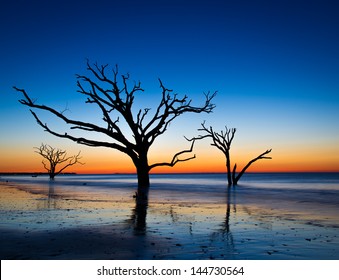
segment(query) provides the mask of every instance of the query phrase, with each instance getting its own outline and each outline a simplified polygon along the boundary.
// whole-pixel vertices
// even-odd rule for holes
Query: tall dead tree
[[[256,161],[262,159],[271,159],[271,157],[267,157],[266,155],[271,152],[272,149],[267,150],[263,153],[249,161],[238,174],[237,171],[237,164],[234,165],[233,170],[231,170],[231,159],[230,152],[231,146],[234,136],[236,132],[236,128],[229,129],[226,125],[224,131],[219,132],[215,132],[211,125],[209,128],[205,126],[205,122],[201,124],[202,127],[197,130],[205,133],[203,134],[188,140],[192,141],[199,140],[205,138],[211,138],[212,140],[211,145],[217,147],[225,155],[226,161],[227,177],[229,186],[233,186],[237,185],[238,181],[249,167]]]
[[[42,163],[44,167],[48,172],[50,179],[52,180],[59,174],[67,168],[73,165],[78,164],[84,164],[79,161],[81,159],[80,155],[80,151],[77,155],[69,156],[67,156],[67,152],[64,150],[59,149],[51,147],[50,145],[43,144],[42,143],[40,147],[34,147],[36,153],[37,153],[43,157],[44,159]],[[58,171],[57,168],[58,165],[62,165]]]
[[[159,136],[165,133],[170,123],[175,119],[185,113],[211,113],[215,106],[211,101],[217,93],[205,93],[205,101],[203,105],[199,107],[191,106],[192,101],[186,95],[180,98],[169,89],[165,87],[160,79],[159,80],[161,91],[161,99],[159,104],[151,116],[151,108],[142,109],[134,111],[133,107],[136,93],[144,91],[141,87],[140,81],[130,86],[129,75],[121,75],[120,80],[118,74],[118,69],[116,66],[111,72],[107,73],[107,65],[100,66],[97,64],[92,65],[87,61],[87,69],[90,73],[91,77],[81,75],[77,75],[77,80],[78,92],[88,97],[86,103],[95,104],[102,113],[103,126],[94,121],[90,123],[78,120],[72,119],[66,116],[64,112],[60,112],[53,108],[42,104],[37,103],[31,99],[25,90],[14,87],[14,89],[22,93],[24,98],[20,100],[20,103],[34,109],[39,109],[50,113],[67,124],[71,130],[78,130],[85,132],[84,136],[77,136],[71,132],[58,132],[41,121],[37,114],[34,111],[30,110],[37,122],[42,127],[48,132],[58,137],[66,138],[81,144],[94,147],[106,147],[118,150],[123,153],[129,156],[135,165],[138,178],[138,191],[148,190],[149,186],[149,173],[151,169],[161,166],[168,166],[173,167],[176,163],[189,160],[195,158],[195,155],[190,157],[178,158],[186,153],[192,152],[194,141],[192,143],[190,149],[181,151],[175,154],[170,162],[159,162],[150,164],[148,161],[148,154],[151,146]],[[108,137],[109,141],[104,141],[93,136],[89,136],[90,133],[95,134],[100,134]],[[129,129],[129,135],[125,134],[121,128],[127,126]]]

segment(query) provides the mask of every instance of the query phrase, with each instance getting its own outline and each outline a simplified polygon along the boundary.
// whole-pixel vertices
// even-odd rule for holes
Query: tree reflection
[[[47,199],[47,208],[56,208],[55,190],[54,183],[55,182],[49,182],[48,194]]]
[[[127,221],[133,226],[134,233],[137,235],[144,235],[146,232],[146,220],[148,205],[148,191],[147,193],[143,192],[143,195],[138,195],[138,193],[134,196],[135,200],[135,206],[132,210],[131,218]]]
[[[38,209],[56,209],[57,207],[57,201],[55,191],[55,185],[53,181],[49,181],[48,186],[48,190],[46,195],[47,195],[46,199],[42,199],[43,203],[39,203],[37,206]]]
[[[229,233],[230,233],[230,221],[232,209],[235,214],[236,212],[236,196],[235,191],[233,191],[230,189],[229,188],[227,192],[226,205],[226,211],[225,220],[222,224],[222,232]]]
[[[231,189],[232,188],[228,188],[227,192],[226,203],[226,209],[225,218],[221,223],[217,231],[213,232],[211,236],[211,242],[212,242],[216,240],[220,240],[221,237],[221,241],[224,242],[225,246],[224,248],[227,255],[232,255],[235,250],[233,235],[231,231],[231,224],[232,212],[235,216],[237,210],[236,205],[236,191]]]

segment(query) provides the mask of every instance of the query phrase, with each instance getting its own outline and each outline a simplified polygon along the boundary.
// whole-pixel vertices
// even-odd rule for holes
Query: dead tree
[[[58,132],[41,121],[34,111],[30,110],[39,125],[48,132],[58,137],[66,138],[81,144],[94,147],[106,147],[115,149],[129,156],[135,165],[138,179],[138,191],[149,189],[149,173],[151,169],[161,166],[168,166],[173,167],[176,163],[193,159],[196,155],[184,158],[178,158],[183,154],[192,152],[194,141],[189,149],[176,153],[169,162],[160,162],[149,164],[148,159],[148,154],[151,146],[159,136],[165,133],[170,123],[175,119],[185,113],[211,113],[215,106],[211,101],[217,93],[205,93],[205,103],[199,107],[191,106],[191,100],[186,95],[180,98],[169,89],[165,87],[160,79],[161,99],[159,104],[151,116],[151,108],[135,110],[133,106],[136,93],[144,92],[139,81],[130,86],[129,75],[121,75],[119,79],[117,66],[108,74],[107,65],[101,66],[87,62],[87,69],[92,77],[77,75],[78,92],[88,97],[86,103],[94,104],[101,110],[103,125],[99,125],[98,122],[86,122],[69,118],[64,114],[51,107],[37,103],[31,99],[25,90],[14,87],[14,89],[22,93],[24,98],[20,100],[20,103],[29,107],[46,111],[68,124],[70,129],[85,132],[85,136],[78,136],[70,132]],[[99,134],[109,137],[109,141],[98,140],[94,134]],[[124,134],[122,127],[128,126],[129,135]]]
[[[233,128],[229,129],[226,125],[225,127],[225,131],[222,130],[220,133],[213,130],[212,125],[208,128],[206,127],[204,122],[200,125],[203,127],[197,130],[205,132],[203,134],[188,140],[193,141],[205,138],[211,138],[212,140],[211,145],[216,147],[225,154],[226,161],[227,177],[229,186],[236,186],[239,180],[245,172],[250,166],[252,164],[256,161],[262,159],[270,159],[272,158],[264,155],[266,155],[271,152],[272,149],[267,150],[263,153],[249,161],[238,174],[236,170],[237,164],[234,165],[233,170],[231,170],[231,158],[230,153],[231,145],[237,128]]]
[[[48,172],[50,179],[52,180],[59,174],[67,168],[73,165],[78,164],[84,164],[79,161],[81,159],[80,155],[80,151],[77,155],[69,156],[67,156],[67,152],[64,150],[54,148],[49,145],[43,144],[42,143],[40,147],[34,147],[36,153],[37,153],[43,157],[44,159],[42,163],[44,167]],[[58,171],[57,170],[57,166],[59,165],[63,165]]]

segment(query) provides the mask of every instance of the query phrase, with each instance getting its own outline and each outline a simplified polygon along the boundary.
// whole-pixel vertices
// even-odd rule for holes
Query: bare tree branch
[[[248,162],[247,164],[241,171],[237,176],[236,173],[237,164],[235,164],[231,172],[231,158],[230,151],[232,142],[234,138],[236,132],[236,128],[229,128],[225,125],[225,131],[222,130],[220,133],[214,131],[212,127],[213,126],[207,127],[206,126],[204,121],[201,125],[202,127],[197,130],[204,133],[190,139],[185,138],[189,141],[200,140],[206,138],[211,138],[212,140],[211,145],[219,149],[225,156],[226,161],[227,177],[229,186],[233,185],[237,185],[238,182],[241,177],[249,167],[253,163],[258,160],[263,159],[271,159],[271,157],[265,157],[265,155],[271,152],[271,149],[261,154],[257,157]]]
[[[190,149],[181,151],[175,154],[172,159],[171,162],[163,162],[154,164],[150,166],[150,170],[151,169],[155,167],[164,166],[168,166],[172,167],[179,162],[182,162],[190,160],[196,158],[196,157],[195,153],[193,156],[181,159],[179,159],[179,156],[185,153],[191,153],[193,150],[194,143],[195,141],[193,139]]]
[[[67,154],[65,150],[57,149],[50,146],[42,143],[39,147],[34,147],[36,153],[40,154],[44,159],[46,159],[42,161],[44,167],[48,172],[51,179],[52,179],[59,174],[64,170],[69,167],[76,164],[81,164],[81,165],[85,164],[78,161],[81,159],[80,154],[80,150],[77,155],[71,156],[67,156]],[[56,169],[58,164],[59,165],[64,163],[67,162],[67,164],[65,165],[57,171]],[[49,167],[48,167],[46,162],[45,160],[47,160]]]
[[[171,90],[165,87],[162,81],[159,79],[161,94],[161,99],[159,104],[155,110],[153,115],[150,114],[150,108],[141,109],[137,110],[136,116],[133,115],[135,94],[143,92],[140,82],[132,84],[130,82],[129,74],[121,75],[121,79],[118,79],[118,66],[115,67],[110,75],[107,74],[108,65],[99,66],[96,62],[92,66],[87,60],[87,69],[92,76],[77,75],[77,84],[79,93],[86,96],[86,103],[96,105],[101,112],[104,125],[99,125],[94,122],[85,122],[67,117],[64,112],[60,112],[49,106],[39,104],[32,100],[25,90],[14,87],[14,89],[23,95],[23,99],[19,100],[20,103],[33,109],[49,112],[58,119],[62,120],[68,127],[72,131],[86,132],[86,136],[77,136],[72,132],[58,132],[43,122],[33,110],[30,111],[39,125],[49,133],[55,136],[68,139],[84,145],[96,147],[100,146],[112,148],[120,151],[128,155],[132,160],[137,170],[139,186],[143,185],[149,187],[149,170],[157,166],[173,166],[177,163],[195,158],[195,156],[182,159],[177,157],[188,151],[182,151],[175,154],[171,162],[167,163],[163,162],[151,164],[148,163],[148,152],[150,147],[159,136],[166,132],[170,123],[178,117],[185,113],[211,113],[215,107],[211,100],[216,96],[216,92],[212,93],[205,93],[205,101],[202,106],[191,106],[192,101],[186,95],[180,97]],[[97,140],[100,134],[108,137],[108,141]],[[129,129],[131,138],[126,135],[125,127]]]
[[[234,167],[233,176],[234,180],[233,184],[236,185],[241,177],[250,166],[252,164],[256,161],[262,159],[271,159],[273,158],[269,157],[264,156],[272,151],[272,149],[271,149],[267,150],[266,151],[255,158],[249,161],[246,166],[242,169],[240,173],[236,176],[235,175],[236,166]]]

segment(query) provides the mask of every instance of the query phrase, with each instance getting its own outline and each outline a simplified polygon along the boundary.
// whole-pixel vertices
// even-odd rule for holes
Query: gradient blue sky
[[[117,152],[79,146],[66,140],[57,139],[43,131],[29,114],[28,109],[16,102],[21,96],[12,89],[13,85],[26,89],[32,97],[43,103],[62,109],[68,108],[70,116],[92,117],[87,105],[83,105],[84,97],[77,93],[75,74],[86,74],[85,59],[102,64],[119,65],[122,73],[129,72],[132,80],[141,80],[145,92],[137,106],[144,107],[154,107],[160,92],[157,78],[161,78],[166,86],[192,98],[194,103],[198,105],[203,101],[202,92],[218,90],[215,100],[217,107],[212,115],[189,115],[175,121],[153,150],[153,158],[170,159],[172,152],[188,146],[182,136],[194,136],[203,119],[217,130],[221,130],[225,125],[239,129],[234,141],[233,158],[240,164],[269,148],[273,148],[273,160],[259,163],[257,167],[259,171],[286,170],[290,171],[339,170],[339,1],[312,1],[221,1],[214,0],[202,1],[134,1],[130,0],[118,1],[22,1],[1,1],[0,16],[0,98],[0,156],[0,171],[33,170],[41,169],[39,157],[33,153],[32,147],[44,142],[75,152],[81,149],[87,166],[77,169],[97,172],[96,165],[105,164],[105,170],[114,172],[127,171],[120,167],[125,164],[132,166],[128,158],[121,157]],[[197,160],[182,164],[190,170],[224,171],[223,156],[205,141],[196,145]],[[58,123],[46,118],[50,126],[58,127]],[[177,167],[172,171],[182,171],[185,167]]]

